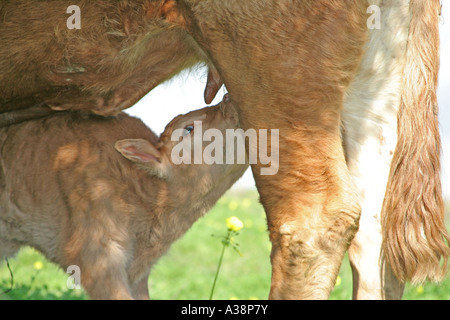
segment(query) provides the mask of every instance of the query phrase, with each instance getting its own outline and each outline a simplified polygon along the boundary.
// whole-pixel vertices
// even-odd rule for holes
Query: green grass
[[[264,211],[258,202],[256,192],[247,192],[239,194],[228,193],[218,202],[211,212],[196,223],[185,236],[174,244],[168,254],[161,258],[152,271],[149,279],[150,295],[152,299],[208,299],[222,248],[221,239],[212,235],[220,236],[226,234],[226,218],[233,215],[239,217],[244,223],[244,228],[235,239],[240,245],[241,256],[230,248],[226,250],[220,274],[217,281],[214,299],[266,299],[269,293],[271,272],[270,259],[270,247]],[[1,295],[0,299],[87,299],[83,290],[69,290],[66,285],[69,274],[46,260],[41,254],[30,248],[23,248],[15,258],[9,260],[14,276],[14,287],[11,292]],[[403,299],[429,299],[446,300],[450,299],[450,277],[442,283],[419,286],[407,285]],[[351,299],[352,277],[348,261],[346,257],[341,268],[337,284],[331,295],[330,299]],[[3,262],[0,267],[0,293],[10,288],[10,273]]]

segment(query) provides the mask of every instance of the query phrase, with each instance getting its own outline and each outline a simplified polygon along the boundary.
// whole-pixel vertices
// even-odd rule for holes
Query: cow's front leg
[[[273,244],[271,257],[272,265],[272,281],[270,299],[327,299],[333,287],[344,255],[358,228],[360,209],[347,169],[338,130],[338,122],[334,132],[326,129],[310,128],[303,122],[297,126],[280,130],[280,166],[277,175],[260,175],[260,165],[253,166],[254,175],[262,202],[266,210],[271,240]]]

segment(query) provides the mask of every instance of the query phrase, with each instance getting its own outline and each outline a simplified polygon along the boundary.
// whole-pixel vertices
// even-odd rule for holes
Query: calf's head
[[[238,113],[227,94],[221,103],[215,106],[208,107],[175,117],[166,127],[157,144],[153,144],[149,141],[141,139],[127,139],[116,142],[115,147],[124,157],[132,161],[152,175],[165,180],[176,186],[194,188],[199,195],[211,192],[216,186],[221,185],[221,189],[226,188],[223,192],[242,176],[248,166],[248,162],[245,153],[245,145],[239,145],[239,139],[234,139],[240,134]],[[241,157],[235,157],[238,152]]]

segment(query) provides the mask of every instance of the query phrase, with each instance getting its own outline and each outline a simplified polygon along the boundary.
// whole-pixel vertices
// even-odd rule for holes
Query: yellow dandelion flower
[[[416,289],[416,293],[421,294],[425,293],[424,292],[424,287],[421,285],[419,285]]]
[[[226,219],[226,224],[229,230],[235,231],[236,232],[240,230],[244,227],[243,222],[238,218],[234,216],[233,216]]]
[[[43,263],[40,261],[36,261],[35,263],[34,261],[33,267],[34,269],[39,270],[43,269]]]
[[[340,285],[341,285],[342,281],[341,277],[339,275],[336,280],[335,285],[336,287]]]

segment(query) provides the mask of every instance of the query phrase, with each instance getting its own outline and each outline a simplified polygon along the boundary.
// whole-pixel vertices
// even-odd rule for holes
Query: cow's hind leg
[[[402,295],[404,285],[398,281],[383,261],[382,250],[382,244],[381,207],[383,202],[387,179],[389,172],[389,163],[388,158],[390,158],[388,148],[379,145],[380,148],[374,147],[376,141],[381,141],[377,138],[373,139],[370,137],[366,137],[366,146],[360,146],[361,153],[359,157],[352,158],[349,162],[351,172],[354,174],[355,182],[360,192],[362,210],[359,229],[353,241],[349,250],[349,256],[353,274],[353,299],[400,299]],[[379,151],[383,149],[388,152],[380,154]],[[368,143],[370,141],[374,142],[374,144]],[[357,168],[363,169],[361,172]]]
[[[390,169],[390,165],[397,141],[397,111],[400,104],[401,87],[406,59],[407,40],[410,21],[409,2],[390,1],[371,1],[380,6],[381,19],[379,28],[370,29],[369,39],[365,53],[356,75],[347,91],[343,112],[344,134],[344,142],[348,166],[361,199],[362,210],[359,230],[349,250],[349,256],[353,272],[353,298],[358,299],[398,299],[402,297],[403,286],[383,264],[382,243],[381,211]]]
[[[353,119],[352,123],[358,123],[353,126],[347,122],[345,139],[348,156],[348,164],[360,197],[362,210],[359,229],[349,249],[349,256],[353,274],[353,299],[400,299],[403,292],[403,285],[392,274],[390,268],[384,264],[382,253],[382,238],[381,211],[389,172],[392,153],[396,141],[395,126],[395,116],[390,126],[386,121],[382,124],[369,119]],[[365,136],[358,139],[353,136],[355,127],[365,127]],[[343,116],[347,121],[351,121],[351,115],[347,114]]]

